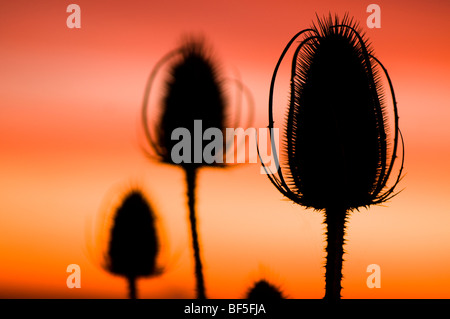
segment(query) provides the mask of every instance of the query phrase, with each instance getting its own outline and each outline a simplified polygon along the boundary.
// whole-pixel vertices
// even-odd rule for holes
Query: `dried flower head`
[[[146,277],[160,274],[161,270],[157,266],[157,257],[159,250],[159,243],[155,223],[155,216],[152,208],[141,192],[134,190],[127,194],[120,205],[115,212],[112,225],[106,260],[106,269],[111,273],[125,277],[130,281],[130,296],[134,299],[136,295],[135,280],[139,277]]]
[[[266,280],[262,279],[254,283],[254,285],[248,290],[247,294],[246,299],[255,300],[278,300],[286,298],[283,295],[283,294],[279,288],[270,283]]]
[[[276,174],[269,176],[280,192],[298,204],[320,210],[333,206],[337,206],[351,210],[359,207],[382,203],[394,196],[394,189],[399,182],[403,165],[403,158],[399,173],[393,185],[386,188],[397,154],[398,141],[402,138],[398,125],[397,108],[393,88],[386,70],[374,55],[370,45],[355,22],[346,15],[341,22],[337,17],[333,20],[331,16],[310,28],[300,32],[292,39],[281,56],[274,73],[271,90],[271,99],[273,94],[273,86],[278,68],[288,49],[297,38],[302,37],[295,51],[292,63],[290,99],[282,148],[287,157]],[[388,104],[383,87],[383,75],[387,78],[392,99],[394,112],[394,127],[389,128],[387,108]],[[269,103],[269,127],[273,127],[272,99]]]
[[[201,137],[205,130],[211,128],[217,128],[224,132],[225,127],[224,123],[225,115],[225,103],[222,85],[217,74],[216,68],[210,58],[207,54],[201,42],[191,42],[182,47],[180,57],[171,67],[169,76],[166,85],[166,91],[164,95],[162,107],[163,109],[158,129],[159,134],[158,139],[163,160],[170,163],[172,162],[171,155],[171,151],[173,147],[178,141],[172,139],[171,135],[174,130],[181,127],[188,129],[194,137],[194,120],[202,120],[202,126]],[[191,143],[191,155],[196,152],[194,143]],[[212,165],[207,163],[203,162],[201,163],[190,163],[193,165]]]

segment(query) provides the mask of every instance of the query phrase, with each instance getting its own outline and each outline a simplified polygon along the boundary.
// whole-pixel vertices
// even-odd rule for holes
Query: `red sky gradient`
[[[371,41],[376,55],[388,70],[394,85],[406,150],[405,176],[400,185],[404,190],[388,204],[353,213],[347,226],[342,298],[450,298],[450,107],[450,41],[450,3],[443,1],[374,2],[381,6],[381,29],[368,29],[366,7],[373,2],[356,1],[115,1],[73,1],[81,7],[81,29],[69,29],[66,25],[68,1],[3,1],[0,5],[0,240],[0,298],[127,298],[126,280],[108,274],[100,268],[97,241],[99,226],[112,207],[116,195],[134,186],[142,187],[154,203],[165,238],[163,264],[167,267],[163,276],[138,281],[139,296],[143,298],[193,298],[195,293],[183,173],[181,169],[148,161],[141,150],[140,108],[147,76],[159,58],[177,45],[185,34],[203,34],[215,52],[224,75],[233,75],[237,71],[255,97],[256,127],[266,127],[268,94],[273,69],[285,45],[296,32],[310,26],[316,15],[349,13],[357,19]],[[324,293],[325,236],[322,213],[305,210],[284,199],[264,175],[259,174],[259,164],[248,164],[230,169],[205,169],[200,172],[197,192],[199,225],[207,293],[210,298],[241,298],[254,280],[264,277],[279,285],[289,298],[322,298]],[[276,93],[276,119],[283,119],[288,91],[283,89],[287,74],[281,69],[279,89]],[[73,262],[81,266],[81,289],[68,289],[66,267]],[[381,268],[381,289],[368,289],[366,267],[377,263]]]

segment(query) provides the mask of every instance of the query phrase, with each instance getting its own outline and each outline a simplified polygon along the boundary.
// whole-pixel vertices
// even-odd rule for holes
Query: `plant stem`
[[[346,209],[333,207],[326,209],[325,222],[327,226],[327,246],[326,250],[327,254],[326,261],[326,272],[325,276],[326,283],[324,300],[336,301],[340,299],[342,273],[342,269],[344,249],[343,248],[344,243],[345,225],[347,213]]]
[[[134,277],[128,277],[129,289],[129,298],[132,299],[137,299],[136,286],[136,278]]]
[[[189,217],[191,229],[192,240],[192,244],[194,252],[195,268],[196,283],[197,295],[197,299],[206,299],[202,266],[197,228],[197,221],[195,209],[195,198],[196,176],[197,172],[196,168],[185,167],[185,171],[186,175],[187,191],[188,202],[189,212]]]

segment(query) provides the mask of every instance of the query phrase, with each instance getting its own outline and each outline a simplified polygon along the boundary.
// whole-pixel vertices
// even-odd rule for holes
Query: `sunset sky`
[[[400,125],[405,141],[405,176],[399,186],[400,194],[384,205],[352,213],[347,227],[342,298],[450,298],[450,18],[450,2],[446,1],[304,1],[292,0],[270,1],[205,0],[177,1],[20,1],[0,2],[0,298],[127,298],[127,282],[122,278],[113,276],[101,269],[101,249],[108,231],[102,226],[122,195],[134,186],[143,189],[155,208],[164,242],[161,261],[166,270],[160,277],[138,280],[139,298],[194,298],[195,288],[183,172],[180,168],[150,161],[144,154],[140,111],[147,78],[158,59],[177,46],[186,35],[203,35],[212,49],[224,77],[238,75],[253,94],[255,104],[255,128],[268,126],[267,111],[270,82],[274,67],[287,42],[300,30],[310,27],[317,15],[350,13],[358,21],[372,44],[375,54],[389,71],[397,97]],[[324,294],[325,237],[322,213],[305,209],[286,200],[260,171],[260,164],[246,164],[226,169],[204,169],[200,171],[197,192],[197,210],[207,295],[211,298],[242,298],[253,281],[265,278],[279,286],[288,298],[322,298]],[[275,127],[282,127],[288,92],[285,84],[289,76],[287,64],[280,72],[275,101]],[[81,7],[81,29],[68,29],[66,7],[73,2]],[[373,2],[381,7],[381,29],[368,29],[366,7]],[[68,264],[78,264],[81,269],[81,289],[68,289],[66,284]],[[366,267],[375,263],[381,267],[381,288],[368,289]]]

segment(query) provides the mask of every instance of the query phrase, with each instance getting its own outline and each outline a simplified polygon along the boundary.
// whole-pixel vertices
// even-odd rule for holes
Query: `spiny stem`
[[[324,300],[336,301],[340,299],[342,273],[342,269],[344,249],[343,248],[344,243],[345,225],[347,213],[346,209],[333,207],[326,209],[325,222],[324,222],[327,226],[327,246],[326,250],[327,254],[326,261],[326,272],[325,276],[326,283]]]
[[[192,240],[192,244],[194,252],[195,266],[196,285],[197,293],[197,299],[206,299],[202,266],[199,243],[197,228],[197,224],[195,208],[195,198],[196,176],[197,171],[196,168],[191,168],[187,167],[189,168],[185,168],[187,187],[187,192],[189,212],[189,217],[191,229]]]

